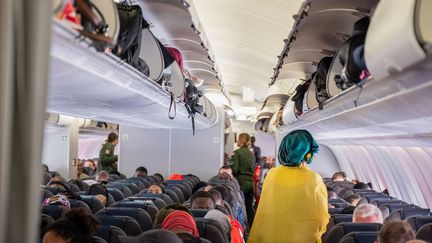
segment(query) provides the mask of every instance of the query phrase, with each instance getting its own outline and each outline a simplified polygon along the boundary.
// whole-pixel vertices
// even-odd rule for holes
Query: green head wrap
[[[287,166],[295,167],[300,165],[302,161],[306,160],[307,164],[311,163],[313,159],[313,155],[318,152],[319,146],[309,132],[305,130],[295,130],[286,135],[283,139],[279,147],[278,157],[279,161],[282,165]],[[304,157],[309,153],[312,155],[307,159]]]

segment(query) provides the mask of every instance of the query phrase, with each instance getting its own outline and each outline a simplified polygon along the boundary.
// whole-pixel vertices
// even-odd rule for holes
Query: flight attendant
[[[327,194],[326,188],[320,175],[308,168],[306,164],[310,164],[313,160],[313,156],[318,150],[318,145],[310,133],[305,130],[295,130],[284,137],[279,147],[278,156],[281,165],[269,171],[264,183],[260,201],[248,241],[252,243],[282,242],[287,243],[312,243],[321,242],[321,236],[326,231],[326,226],[329,221]]]
[[[254,174],[255,159],[253,154],[248,147],[250,142],[250,138],[249,134],[245,133],[241,133],[238,138],[237,143],[239,149],[235,150],[233,155],[231,159],[232,163],[232,168],[233,174],[239,183],[241,191],[243,191],[245,198],[245,203],[249,225],[251,226],[252,224],[255,212],[253,207],[254,191],[253,172]]]
[[[114,171],[112,170],[117,170],[117,166],[118,156],[114,155],[114,151],[115,147],[118,143],[118,136],[117,134],[113,132],[109,134],[105,144],[104,143],[102,147],[99,154],[99,162],[98,167],[102,170],[109,172]]]

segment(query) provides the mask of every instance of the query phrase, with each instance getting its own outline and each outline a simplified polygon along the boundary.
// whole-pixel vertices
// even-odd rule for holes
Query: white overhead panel
[[[268,83],[269,79],[273,73],[273,68],[277,62],[277,57],[280,53],[284,45],[283,40],[291,28],[294,22],[292,15],[298,12],[299,7],[301,6],[302,0],[279,1],[275,0],[216,0],[194,0],[194,4],[215,56],[215,60],[217,63],[226,88],[230,93],[243,94],[243,87],[248,87],[255,91],[255,96],[254,101],[267,97]],[[242,100],[238,100],[237,106],[243,106]]]

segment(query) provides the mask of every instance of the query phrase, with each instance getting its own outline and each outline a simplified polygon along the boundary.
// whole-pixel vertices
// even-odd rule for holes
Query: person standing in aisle
[[[255,159],[253,153],[249,150],[248,146],[250,141],[250,136],[246,133],[241,133],[239,136],[237,141],[238,149],[234,151],[234,153],[231,159],[232,163],[232,169],[234,177],[236,178],[240,185],[240,190],[244,193],[245,199],[245,203],[247,214],[249,226],[251,226],[253,221],[254,215],[255,214],[253,206],[254,194],[254,187],[253,176],[255,163]]]
[[[105,144],[104,143],[102,147],[99,154],[99,164],[98,162],[99,171],[103,170],[109,172],[114,171],[112,170],[117,170],[117,166],[118,156],[114,155],[114,151],[115,147],[118,143],[118,135],[113,132],[109,134]]]

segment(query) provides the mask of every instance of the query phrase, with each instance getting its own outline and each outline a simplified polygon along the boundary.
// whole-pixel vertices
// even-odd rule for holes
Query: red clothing
[[[173,174],[169,176],[168,179],[169,180],[183,180],[184,178],[184,176],[180,174]]]
[[[229,219],[230,219],[230,223],[232,227],[231,234],[231,243],[243,243],[245,242],[243,238],[244,231],[242,226],[241,225],[238,220],[234,219],[231,215],[228,215]]]

